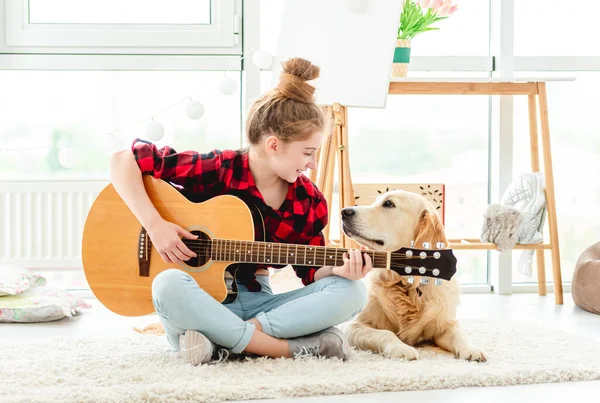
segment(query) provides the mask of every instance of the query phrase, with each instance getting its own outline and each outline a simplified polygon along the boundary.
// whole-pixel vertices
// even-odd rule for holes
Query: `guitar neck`
[[[343,253],[349,249],[333,247],[291,244],[250,241],[243,241],[213,238],[211,244],[211,258],[216,261],[249,262],[247,263],[310,266],[343,266]],[[389,268],[389,262],[390,254],[387,252],[367,250],[362,251],[371,257],[374,268],[384,269]]]

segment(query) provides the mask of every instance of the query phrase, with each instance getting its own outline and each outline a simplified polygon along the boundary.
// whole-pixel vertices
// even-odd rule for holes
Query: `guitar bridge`
[[[149,237],[144,227],[142,227],[140,233],[138,240],[138,255],[139,277],[149,277],[149,271],[150,259],[151,247],[149,244]]]

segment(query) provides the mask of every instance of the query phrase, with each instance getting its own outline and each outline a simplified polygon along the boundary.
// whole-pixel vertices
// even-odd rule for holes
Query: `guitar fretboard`
[[[211,260],[220,261],[245,262],[249,263],[283,265],[324,266],[343,266],[343,253],[348,250],[344,248],[290,244],[248,241],[241,241],[222,239],[212,239],[211,252]],[[374,268],[387,268],[388,252],[366,250],[362,253],[367,253],[372,259]]]

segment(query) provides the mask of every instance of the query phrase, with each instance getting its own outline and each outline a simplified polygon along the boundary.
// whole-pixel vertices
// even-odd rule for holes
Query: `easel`
[[[336,156],[337,156],[338,168],[340,204],[340,208],[354,205],[354,195],[351,178],[349,163],[347,112],[346,107],[334,102],[333,106],[327,106],[325,110],[331,121],[329,132],[317,154],[318,164],[318,169],[311,172],[310,177],[322,191],[330,205],[333,195],[335,163]],[[355,243],[348,237],[341,233],[339,247],[348,248]],[[323,231],[327,246],[332,243],[329,235],[330,231],[330,221]],[[333,211],[331,205],[329,207],[330,211]]]

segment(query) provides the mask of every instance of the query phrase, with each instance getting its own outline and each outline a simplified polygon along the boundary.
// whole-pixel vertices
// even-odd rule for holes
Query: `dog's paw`
[[[483,350],[476,347],[470,346],[465,346],[460,348],[455,351],[455,356],[460,359],[471,361],[486,362],[487,358]]]
[[[383,352],[383,355],[389,358],[404,358],[408,360],[415,360],[419,359],[419,355],[418,351],[414,348],[410,346],[403,343],[396,343],[386,346]]]

